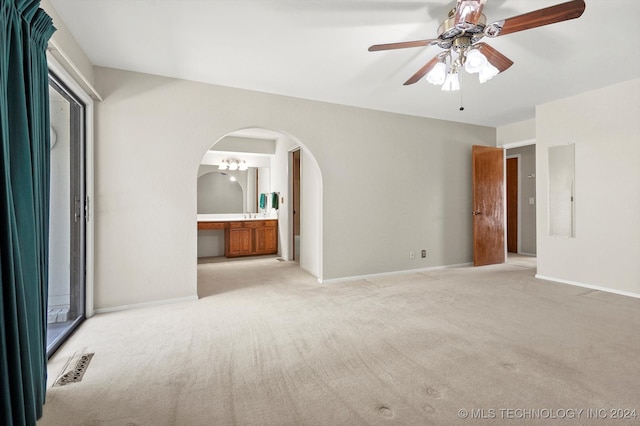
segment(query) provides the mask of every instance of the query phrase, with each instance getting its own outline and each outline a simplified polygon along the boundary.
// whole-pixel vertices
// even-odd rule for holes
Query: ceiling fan
[[[469,73],[478,73],[480,82],[483,83],[509,68],[513,62],[488,44],[479,41],[485,36],[492,38],[542,26],[578,18],[582,15],[585,9],[585,0],[574,0],[487,24],[486,16],[482,13],[487,0],[457,0],[456,7],[450,11],[447,19],[439,26],[437,38],[375,45],[369,47],[368,51],[378,51],[435,45],[447,50],[438,54],[417,71],[404,85],[414,84],[426,75],[427,82],[441,86],[444,91],[459,90],[458,72],[462,67]]]

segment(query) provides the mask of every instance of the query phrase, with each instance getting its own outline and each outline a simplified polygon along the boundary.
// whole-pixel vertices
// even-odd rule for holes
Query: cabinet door
[[[252,246],[251,242],[252,238],[252,230],[247,228],[237,228],[235,229],[229,229],[228,236],[228,241],[227,245],[228,249],[225,255],[229,257],[248,255],[252,254]]]
[[[256,254],[273,254],[277,253],[277,227],[267,226],[255,229],[256,245]]]

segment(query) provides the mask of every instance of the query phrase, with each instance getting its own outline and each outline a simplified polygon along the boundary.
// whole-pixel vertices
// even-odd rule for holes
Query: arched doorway
[[[252,127],[232,131],[219,138],[203,155],[198,173],[199,178],[209,171],[218,170],[221,164],[243,164],[244,174],[239,176],[240,184],[243,188],[244,206],[242,211],[232,212],[239,218],[253,217],[278,218],[278,255],[284,260],[294,260],[293,217],[293,180],[291,164],[291,152],[300,151],[300,205],[297,212],[300,216],[299,236],[298,243],[300,254],[298,259],[300,266],[322,281],[322,179],[318,163],[306,146],[297,138],[286,132]],[[220,234],[216,237],[198,232],[198,256],[216,254],[220,254]],[[206,251],[206,238],[218,245],[218,252]],[[268,202],[264,203],[263,195],[269,195]],[[199,192],[198,206],[202,204],[200,198],[202,194]]]

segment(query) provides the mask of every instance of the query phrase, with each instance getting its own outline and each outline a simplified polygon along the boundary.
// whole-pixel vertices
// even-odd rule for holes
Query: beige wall
[[[205,151],[219,138],[233,130],[249,127],[261,127],[290,133],[305,146],[318,163],[322,179],[323,201],[322,235],[323,243],[321,273],[324,279],[354,276],[469,262],[472,257],[470,150],[472,144],[495,145],[495,129],[386,113],[96,67],[96,83],[105,100],[97,106],[96,175],[96,308],[103,308],[189,297],[196,295],[196,180],[198,165]],[[427,249],[427,259],[409,259],[409,250]]]
[[[535,142],[536,135],[535,131],[536,125],[535,119],[533,119],[510,124],[496,129],[496,134],[497,146],[501,146],[520,143],[524,142],[533,143]]]
[[[537,171],[538,275],[574,283],[609,288],[618,291],[640,294],[640,180],[640,78],[630,81],[539,106],[536,110]],[[560,238],[548,236],[548,147],[575,143],[575,238]]]
[[[560,280],[640,293],[640,269],[634,266],[640,256],[638,169],[638,80],[540,106],[535,119],[495,129],[360,109],[106,69],[95,69],[46,0],[41,4],[53,18],[58,31],[54,38],[85,79],[107,98],[98,106],[97,125],[95,222],[96,236],[95,307],[106,308],[188,298],[196,296],[196,183],[198,164],[205,150],[226,133],[245,127],[264,127],[289,133],[307,147],[308,160],[319,165],[321,176],[313,176],[320,184],[308,189],[311,193],[322,191],[322,200],[309,200],[322,208],[322,221],[308,232],[320,234],[323,243],[318,265],[306,265],[316,275],[329,279],[469,262],[472,258],[470,209],[471,205],[469,154],[471,144],[500,146],[532,139],[538,140],[537,171],[537,222],[539,275]],[[569,140],[577,143],[577,238],[563,241],[546,236],[546,148]],[[408,251],[427,249],[427,259],[409,259]]]

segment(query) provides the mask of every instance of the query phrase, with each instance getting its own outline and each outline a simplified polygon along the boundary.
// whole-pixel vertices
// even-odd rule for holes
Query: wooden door
[[[301,181],[301,152],[299,149],[292,152],[292,172],[293,176],[292,183],[293,189],[292,187],[293,228],[292,237],[293,239],[291,259],[297,260],[296,252],[299,252],[299,247],[296,249],[296,236],[300,236],[300,219],[301,217],[300,212],[301,204],[300,200],[301,188],[300,189]]]
[[[501,263],[505,262],[505,231],[504,170],[504,150],[500,148],[495,148],[483,146],[473,146],[472,151],[473,206],[474,266],[478,266]]]
[[[513,157],[506,160],[506,174],[507,178],[506,183],[506,203],[507,225],[507,252],[518,253],[518,199],[519,195],[518,190],[518,183],[519,179],[518,172],[518,157]]]

